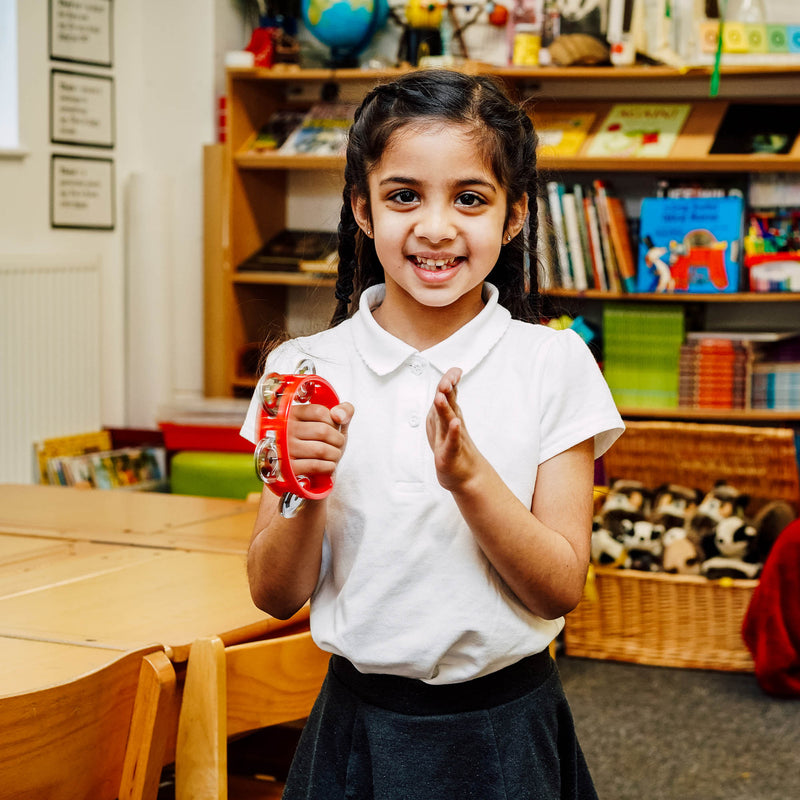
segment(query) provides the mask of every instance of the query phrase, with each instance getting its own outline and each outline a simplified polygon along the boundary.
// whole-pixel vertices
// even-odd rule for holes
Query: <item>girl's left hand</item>
[[[479,455],[467,431],[461,410],[457,402],[457,386],[462,374],[462,370],[454,367],[447,370],[438,385],[432,406],[427,416],[426,425],[428,440],[433,452],[438,481],[446,489],[453,491],[474,475]]]

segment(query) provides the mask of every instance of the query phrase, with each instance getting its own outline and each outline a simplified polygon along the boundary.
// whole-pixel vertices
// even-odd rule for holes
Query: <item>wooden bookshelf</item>
[[[334,277],[290,272],[244,272],[236,268],[286,225],[289,175],[294,172],[340,173],[345,163],[341,157],[293,156],[249,152],[246,144],[276,110],[305,110],[318,101],[324,84],[337,83],[343,101],[355,101],[378,82],[403,74],[407,69],[367,70],[300,69],[290,66],[276,69],[230,69],[227,74],[228,135],[215,186],[222,185],[217,241],[206,243],[206,315],[222,328],[207,335],[206,380],[207,392],[222,395],[248,395],[255,379],[238,373],[238,356],[248,345],[263,338],[264,329],[274,333],[286,328],[289,291],[295,286],[331,290]],[[729,103],[768,102],[797,106],[800,67],[723,67],[719,97],[709,98],[710,67],[682,70],[664,66],[536,68],[502,68],[470,63],[464,71],[496,75],[533,109],[551,107],[594,110],[596,115],[586,141],[576,156],[557,158],[542,155],[538,163],[549,173],[586,173],[594,176],[635,174],[652,176],[800,172],[800,137],[787,156],[709,155],[715,132]],[[693,107],[669,158],[595,158],[583,155],[612,105],[618,102],[689,102]],[[712,308],[747,306],[769,315],[771,309],[787,311],[796,303],[800,313],[800,294],[640,295],[552,290],[546,296],[570,304],[615,302],[675,303]],[[796,422],[798,415],[731,412],[718,417],[730,420]],[[683,410],[629,410],[634,417],[695,419]]]

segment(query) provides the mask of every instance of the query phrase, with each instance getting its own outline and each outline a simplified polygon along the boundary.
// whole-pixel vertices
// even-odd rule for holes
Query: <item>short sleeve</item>
[[[294,372],[302,358],[302,354],[294,339],[283,343],[272,351],[267,357],[264,371],[265,375],[272,372],[287,374]],[[244,421],[240,430],[240,435],[255,445],[259,438],[259,410],[260,398],[253,392]]]
[[[540,463],[589,438],[594,438],[594,456],[599,459],[624,431],[624,425],[607,384],[596,361],[584,342],[573,330],[554,331],[539,373],[539,382],[541,418]]]

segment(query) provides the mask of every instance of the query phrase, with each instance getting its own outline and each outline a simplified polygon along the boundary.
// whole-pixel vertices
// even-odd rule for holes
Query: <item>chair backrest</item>
[[[319,649],[307,632],[226,647],[218,637],[197,639],[191,646],[180,716],[175,771],[177,800],[227,799],[227,738],[238,734],[305,718],[309,714],[327,672],[329,654]]]
[[[122,655],[103,666],[66,683],[0,698],[0,763],[2,767],[0,798],[19,800],[87,800],[156,800],[162,767],[168,727],[165,723],[169,715],[175,713],[175,671],[163,650],[148,648]]]

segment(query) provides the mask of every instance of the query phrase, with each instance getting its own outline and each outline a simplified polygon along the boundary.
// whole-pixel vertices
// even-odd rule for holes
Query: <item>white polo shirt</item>
[[[370,310],[383,299],[384,285],[369,288],[362,296],[358,313],[333,329],[285,343],[268,356],[267,372],[292,373],[303,358],[312,357],[318,374],[330,381],[341,398],[355,405],[346,451],[337,469],[334,489],[330,496],[320,578],[311,599],[311,630],[319,647],[347,658],[361,671],[397,674],[437,684],[460,682],[487,674],[546,648],[564,625],[563,619],[544,620],[531,613],[516,598],[481,551],[449,492],[439,486],[424,424],[439,380],[448,367],[463,369],[457,396],[471,437],[514,494],[530,509],[539,464],[592,436],[598,458],[625,429],[594,357],[576,333],[515,321],[497,301],[497,288],[485,283],[485,306],[480,314],[446,340],[420,353],[377,325]],[[254,396],[241,432],[251,442],[256,438],[258,400]]]

